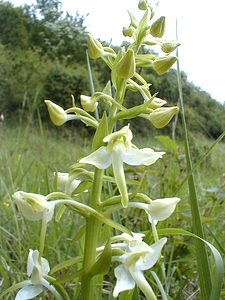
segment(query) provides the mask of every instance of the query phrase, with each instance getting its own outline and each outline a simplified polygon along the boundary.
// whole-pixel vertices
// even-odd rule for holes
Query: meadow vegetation
[[[11,198],[15,190],[28,190],[35,193],[48,194],[54,190],[53,172],[58,170],[66,172],[72,164],[87,153],[91,146],[88,138],[73,133],[62,127],[53,130],[51,123],[44,127],[27,125],[16,127],[1,126],[0,175],[0,230],[1,260],[0,264],[1,276],[1,290],[22,280],[24,275],[20,270],[26,271],[27,248],[38,248],[40,224],[34,222],[26,221],[18,212],[16,207]],[[138,178],[142,189],[152,197],[177,194],[182,200],[176,212],[168,221],[160,222],[160,227],[172,227],[190,230],[191,214],[188,199],[187,181],[180,189],[180,185],[187,176],[183,140],[172,141],[168,136],[161,136],[154,138],[150,135],[138,139],[138,143],[144,147],[151,141],[155,148],[167,152],[166,156],[146,173],[145,177],[134,167],[129,170],[129,179]],[[204,227],[206,231],[206,239],[220,250],[223,255],[225,254],[225,247],[223,234],[225,229],[224,216],[225,184],[223,159],[225,150],[225,144],[220,142],[202,162],[195,172],[200,208]],[[173,237],[169,236],[169,244],[165,249],[164,253],[167,257],[168,263],[165,280],[169,282],[168,291],[172,299],[197,299],[195,293],[198,289],[198,273],[192,271],[196,269],[196,261],[194,253],[193,238],[178,235]],[[56,264],[79,252],[78,237],[83,234],[80,230],[81,217],[69,210],[59,223],[55,221],[50,224],[46,242],[46,256],[51,258],[52,265]],[[191,136],[192,152],[194,163],[198,163],[198,161],[214,141],[199,135]],[[121,216],[125,224],[134,224],[134,229],[140,225],[147,231],[148,226],[147,222],[143,223],[144,215],[137,210],[135,214],[129,212]],[[3,299],[13,299],[11,294]],[[113,283],[113,278],[108,280]]]

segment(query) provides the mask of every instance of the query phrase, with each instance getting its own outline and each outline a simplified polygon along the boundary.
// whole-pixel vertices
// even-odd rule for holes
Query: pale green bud
[[[45,196],[38,194],[32,193],[28,193],[21,191],[17,191],[12,196],[16,203],[19,209],[25,218],[32,221],[40,220],[43,218],[43,214],[46,212],[47,217],[47,221],[48,221],[52,218],[54,209],[54,205],[51,205],[51,203],[47,202],[47,198]]]
[[[168,54],[174,51],[174,50],[181,44],[175,41],[166,41],[162,43],[161,48],[161,49],[163,52]]]
[[[95,59],[102,57],[104,54],[104,50],[102,45],[99,41],[94,38],[89,34],[88,35],[88,53],[90,57],[90,58]]]
[[[67,114],[62,107],[56,104],[49,100],[46,100],[44,101],[47,106],[49,114],[51,120],[56,126],[60,126],[64,124],[68,119],[68,115]]]
[[[123,35],[126,37],[132,37],[133,35],[133,30],[131,26],[127,27],[124,27],[122,31]]]
[[[140,10],[146,10],[148,8],[147,1],[145,0],[139,0],[138,7]]]
[[[149,119],[153,125],[157,128],[161,128],[167,125],[173,117],[179,110],[179,107],[175,106],[174,107],[170,107],[158,108],[153,111],[149,116]]]
[[[81,104],[84,110],[88,112],[93,112],[97,108],[98,104],[96,101],[89,96],[84,95],[80,95]]]
[[[155,37],[161,38],[163,36],[165,29],[165,16],[163,16],[161,17],[154,22],[151,26],[150,30],[150,34]]]
[[[132,49],[128,49],[128,50],[125,54],[117,64],[116,66],[116,70],[117,76],[124,79],[128,79],[134,76],[135,72],[135,57],[134,52]]]
[[[81,182],[81,181],[75,178],[68,173],[64,173],[58,172],[53,174],[56,177],[57,181],[57,186],[59,190],[66,193],[70,195],[73,194],[73,193],[78,186]]]
[[[156,97],[155,96],[149,106],[149,108],[154,109],[156,109],[162,106],[168,102],[164,100]]]
[[[167,56],[163,56],[165,57],[159,57],[154,60],[152,64],[154,70],[160,75],[168,71],[176,61],[177,59],[177,57]]]

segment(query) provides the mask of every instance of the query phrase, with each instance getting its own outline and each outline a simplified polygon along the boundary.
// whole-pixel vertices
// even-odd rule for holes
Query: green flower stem
[[[89,273],[89,271],[94,264],[96,260],[96,252],[98,237],[99,228],[101,224],[97,219],[92,216],[86,220],[86,225],[85,246],[84,250],[83,269],[83,273],[81,283],[81,300],[86,300],[93,299],[93,282],[92,277]],[[93,186],[92,193],[90,200],[89,206],[98,211],[100,210],[101,196],[102,185],[103,175],[103,170],[97,169],[96,167]]]
[[[152,230],[155,243],[156,242],[159,240],[157,231],[155,221],[154,223],[154,219],[151,224],[152,228]]]
[[[47,228],[46,213],[45,211],[43,218],[42,219],[41,229],[40,236],[39,256],[39,258],[40,260],[42,256],[44,251],[45,241],[46,232]]]

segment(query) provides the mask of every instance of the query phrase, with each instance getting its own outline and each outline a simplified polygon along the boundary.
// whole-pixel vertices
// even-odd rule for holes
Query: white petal
[[[121,151],[115,151],[115,149],[114,148],[112,155],[112,164],[115,180],[121,196],[121,202],[124,208],[128,206],[128,198],[126,181],[124,171],[123,165],[123,161],[121,159]]]
[[[135,282],[130,274],[128,270],[125,269],[123,265],[120,265],[115,268],[114,272],[117,279],[116,285],[113,292],[113,296],[116,297],[118,296],[120,292],[132,289],[135,287]]]
[[[34,267],[37,262],[39,254],[39,251],[38,250],[34,250],[30,249],[29,252],[27,262],[27,271],[28,277],[30,277],[32,273]]]
[[[40,294],[43,290],[43,287],[40,285],[30,285],[22,288],[17,294],[15,300],[26,300],[31,299],[35,297]]]
[[[108,152],[107,148],[103,146],[101,147],[92,153],[88,156],[85,157],[80,160],[80,163],[85,163],[93,165],[100,169],[105,169],[109,167],[112,162],[112,157],[110,152]]]
[[[175,197],[171,198],[166,198],[154,200],[148,205],[148,209],[145,211],[150,214],[149,222],[150,221],[158,221],[163,220],[167,218],[174,212],[176,205],[180,200],[179,198]]]
[[[48,274],[50,270],[50,268],[48,260],[42,257],[41,260],[41,268],[42,274],[43,276]]]
[[[46,214],[46,220],[47,224],[50,220],[52,220],[54,212],[55,205],[53,201],[48,203],[48,207],[45,211],[44,214]]]
[[[156,296],[155,296],[153,291],[151,287],[145,278],[143,273],[140,271],[138,271],[134,270],[133,272],[130,270],[132,276],[137,285],[142,291],[146,297],[146,299],[156,299]]]
[[[128,152],[124,152],[122,157],[124,162],[130,165],[136,166],[139,165],[150,165],[154,163],[160,158],[162,158],[162,154],[163,156],[164,152],[156,152],[150,148],[137,149],[135,148],[131,148],[126,151]]]
[[[167,240],[167,238],[162,238],[150,246],[150,247],[146,244],[152,250],[142,255],[138,260],[136,264],[136,269],[141,271],[149,269],[154,266],[157,261],[160,257],[161,255],[161,251],[163,247]],[[147,246],[146,249],[147,251]]]

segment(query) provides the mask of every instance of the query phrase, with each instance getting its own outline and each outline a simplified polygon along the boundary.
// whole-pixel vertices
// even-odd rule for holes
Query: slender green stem
[[[186,122],[182,91],[181,73],[180,72],[179,61],[177,61],[177,75],[179,92],[180,104],[180,108],[184,135],[185,151],[186,155],[187,171],[190,175],[188,179],[189,195],[189,200],[191,209],[192,219],[193,232],[198,236],[204,240],[204,236],[199,207],[194,177],[191,157],[189,144],[188,133]],[[211,280],[209,264],[208,257],[205,245],[199,240],[196,240],[195,242],[197,261],[199,274],[200,284],[201,293],[202,299],[206,300],[209,296],[211,291]],[[178,55],[178,49],[177,51],[177,57]]]
[[[40,237],[39,255],[39,258],[41,258],[43,254],[44,250],[45,243],[45,239],[47,227],[46,214],[46,212],[45,212],[43,217],[42,220],[41,228]]]
[[[101,224],[97,219],[92,216],[86,220],[86,224],[85,247],[84,253],[83,270],[81,290],[81,299],[86,300],[93,299],[93,279],[91,275],[90,277],[89,271],[95,262],[96,260],[96,252],[98,237],[99,228]],[[100,208],[101,196],[102,185],[103,171],[96,168],[95,173],[92,194],[90,200],[89,206],[97,210],[97,212]]]

